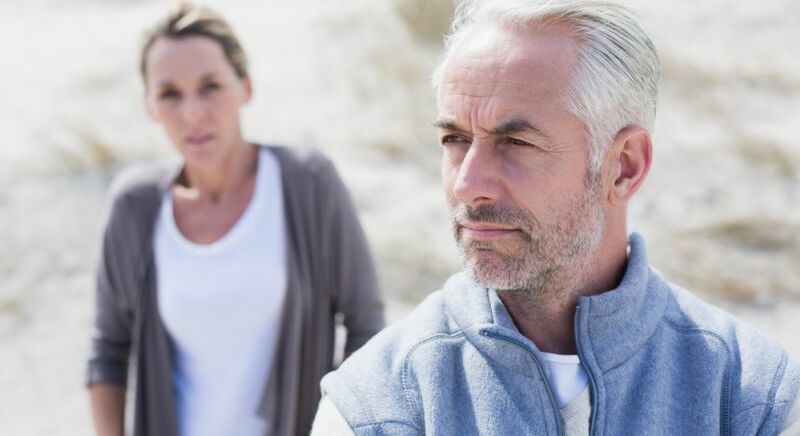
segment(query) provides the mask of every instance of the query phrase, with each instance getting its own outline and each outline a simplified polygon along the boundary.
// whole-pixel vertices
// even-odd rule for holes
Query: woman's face
[[[205,165],[217,163],[225,159],[242,142],[240,126],[239,108],[249,101],[252,92],[249,77],[240,78],[226,58],[220,44],[210,38],[202,36],[191,36],[179,39],[159,38],[152,46],[147,54],[146,83],[146,105],[149,115],[163,127],[169,139],[173,142],[188,164]]]

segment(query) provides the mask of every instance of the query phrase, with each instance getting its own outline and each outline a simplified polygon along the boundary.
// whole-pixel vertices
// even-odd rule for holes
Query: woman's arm
[[[124,432],[125,387],[117,385],[105,383],[99,383],[93,385],[89,388],[91,407],[95,430],[98,436],[123,436]]]
[[[347,338],[345,346],[345,357],[359,348],[385,326],[383,310],[383,302],[374,265],[365,235],[359,222],[357,214],[347,189],[331,163],[321,179],[326,190],[329,210],[327,223],[332,241],[332,260],[335,268],[336,304],[335,309],[343,314],[344,324],[347,330]]]
[[[92,415],[97,435],[123,435],[124,409],[129,357],[131,342],[132,306],[126,297],[125,289],[135,285],[135,259],[138,253],[131,253],[132,248],[141,245],[135,242],[137,237],[128,221],[132,215],[125,201],[125,189],[121,189],[118,182],[111,190],[112,194],[103,229],[99,258],[96,269],[94,322],[90,357],[88,361],[85,383],[89,389]]]

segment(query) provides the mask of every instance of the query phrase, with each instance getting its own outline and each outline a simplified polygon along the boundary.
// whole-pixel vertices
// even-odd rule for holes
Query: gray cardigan
[[[347,191],[330,161],[318,152],[293,150],[281,147],[268,146],[280,162],[287,232],[288,286],[280,328],[278,348],[269,378],[264,388],[259,413],[270,421],[269,435],[282,436],[308,433],[320,395],[318,380],[333,367],[334,317],[341,312],[348,332],[345,353],[353,352],[384,326],[383,305],[367,243]],[[111,190],[111,202],[104,229],[96,283],[96,311],[91,353],[87,371],[87,385],[102,383],[127,385],[129,357],[133,357],[131,375],[134,382],[133,435],[177,435],[176,411],[171,376],[171,342],[158,313],[156,293],[156,269],[153,252],[153,231],[163,195],[182,168],[173,166],[126,171],[115,180]]]

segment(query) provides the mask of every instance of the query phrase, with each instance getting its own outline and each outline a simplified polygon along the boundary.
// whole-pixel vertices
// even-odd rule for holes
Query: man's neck
[[[573,323],[577,299],[572,300],[549,298],[543,295],[533,295],[526,292],[516,291],[498,291],[498,295],[514,321],[519,331],[536,345],[539,350],[546,352],[560,354],[576,354],[576,348],[574,338],[574,327]]]
[[[579,297],[599,294],[617,287],[624,275],[627,264],[627,241],[623,244],[608,244],[594,252],[575,259],[552,279],[552,288],[521,291],[498,291],[498,295],[521,333],[532,341],[540,351],[558,354],[577,354],[574,330],[574,319]]]

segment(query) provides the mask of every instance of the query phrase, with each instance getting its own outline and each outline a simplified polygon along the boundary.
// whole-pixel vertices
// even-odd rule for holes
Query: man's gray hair
[[[616,135],[626,127],[639,126],[653,132],[660,77],[659,60],[654,46],[631,13],[625,7],[602,1],[580,0],[465,0],[457,9],[450,35],[446,38],[444,55],[431,80],[439,99],[443,77],[449,58],[471,29],[489,23],[524,28],[553,23],[564,23],[570,26],[578,46],[578,65],[565,94],[565,101],[570,111],[584,123],[589,134],[590,170],[596,174],[601,166],[606,152]]]

